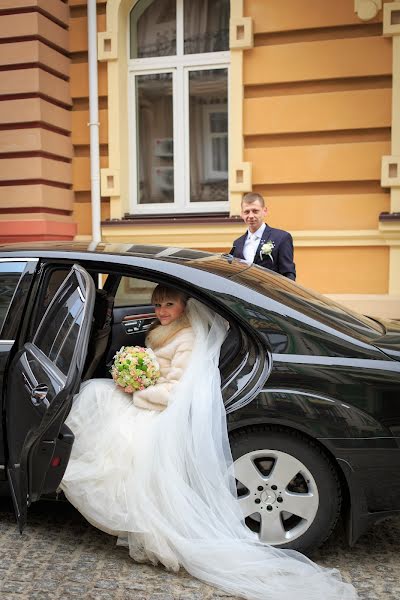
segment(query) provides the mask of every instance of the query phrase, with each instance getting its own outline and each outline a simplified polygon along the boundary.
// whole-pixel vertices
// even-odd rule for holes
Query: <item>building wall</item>
[[[320,0],[244,0],[244,15],[252,17],[254,29],[254,47],[244,52],[244,160],[252,163],[252,188],[268,197],[271,224],[292,231],[296,242],[296,259],[300,283],[326,293],[337,294],[384,294],[388,293],[389,249],[384,240],[374,239],[379,237],[379,214],[390,209],[389,191],[380,186],[382,156],[390,153],[392,41],[382,36],[382,12],[371,21],[362,22],[354,11],[354,3],[347,0],[337,0],[323,10]]]
[[[269,223],[293,232],[299,282],[340,299],[356,308],[362,303],[362,309],[373,314],[400,316],[400,302],[392,281],[399,235],[392,223],[385,231],[380,225],[379,216],[392,210],[389,190],[381,186],[381,158],[391,153],[392,40],[383,36],[382,11],[364,21],[366,2],[358,0],[358,14],[351,0],[338,0],[327,7],[318,0],[231,0],[230,141],[230,217],[239,215],[241,193],[252,190],[266,194],[269,206]],[[108,97],[113,125],[109,132],[110,168],[106,171],[117,184],[109,191],[112,221],[103,224],[103,238],[112,241],[131,241],[179,245],[227,251],[231,241],[243,231],[241,220],[188,222],[123,219],[127,204],[127,140],[122,118],[127,109],[124,85],[126,34],[125,20],[132,2],[125,0],[108,0],[106,30],[101,37],[100,60],[107,62],[109,79]]]
[[[393,190],[381,186],[381,157],[396,154],[391,137],[392,113],[392,38],[382,36],[382,12],[364,22],[354,10],[354,0],[336,0],[328,5],[318,0],[231,0],[231,30],[238,24],[240,36],[231,35],[230,144],[230,214],[225,218],[153,219],[125,220],[129,172],[126,123],[127,105],[126,21],[132,0],[97,0],[98,53],[103,239],[118,242],[154,243],[226,251],[244,228],[239,216],[241,193],[252,190],[262,192],[268,200],[269,223],[293,233],[299,282],[373,314],[400,316],[400,278],[394,257],[400,263],[399,225],[390,220],[383,228],[378,216],[394,211]],[[0,79],[0,240],[91,238],[87,20],[87,0],[0,0],[0,40],[2,44]]]
[[[7,241],[54,239],[73,239],[76,229],[72,215],[73,192],[71,188],[72,178],[71,112],[71,101],[69,87],[70,63],[68,53],[68,27],[69,13],[67,4],[61,0],[0,0],[0,7],[0,185],[0,240]]]

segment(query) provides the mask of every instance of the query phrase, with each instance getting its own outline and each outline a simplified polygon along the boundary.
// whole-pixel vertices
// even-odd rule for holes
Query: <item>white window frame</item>
[[[184,55],[184,19],[183,10],[184,0],[176,0],[176,45],[177,55],[170,56],[130,59],[130,42],[129,19],[127,25],[128,29],[127,42],[128,70],[128,113],[130,169],[129,176],[129,212],[133,214],[153,214],[214,212],[229,211],[229,200],[210,202],[190,202],[190,149],[189,126],[189,72],[195,70],[227,69],[227,93],[229,88],[230,51]],[[174,202],[168,203],[160,203],[138,204],[138,168],[136,81],[138,75],[158,74],[160,73],[172,73],[174,160]]]

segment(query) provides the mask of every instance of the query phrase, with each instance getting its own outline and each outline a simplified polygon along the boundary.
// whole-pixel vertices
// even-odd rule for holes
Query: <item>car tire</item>
[[[230,433],[230,439],[239,501],[248,527],[258,534],[260,541],[281,548],[289,548],[303,552],[316,548],[330,536],[339,518],[342,500],[341,487],[338,474],[330,458],[319,445],[308,438],[292,430],[268,426],[261,427],[249,427]]]

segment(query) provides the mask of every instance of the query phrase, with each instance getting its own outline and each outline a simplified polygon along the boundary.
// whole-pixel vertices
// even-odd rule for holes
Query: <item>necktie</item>
[[[254,261],[255,256],[259,243],[259,238],[254,234],[250,234],[244,250],[244,256],[247,261],[252,262]]]

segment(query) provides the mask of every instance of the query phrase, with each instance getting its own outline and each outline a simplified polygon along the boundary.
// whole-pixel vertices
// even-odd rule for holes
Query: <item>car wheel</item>
[[[238,500],[244,515],[246,524],[252,531],[258,534],[260,541],[277,547],[295,549],[303,552],[316,547],[328,538],[337,523],[341,506],[341,488],[338,475],[331,460],[318,445],[304,436],[293,431],[265,426],[261,428],[250,427],[231,434],[230,439],[237,485]]]

